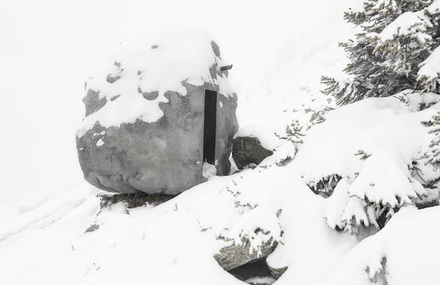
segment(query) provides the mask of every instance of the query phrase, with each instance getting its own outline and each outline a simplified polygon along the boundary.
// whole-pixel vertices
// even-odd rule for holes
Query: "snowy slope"
[[[51,284],[87,284],[149,281],[154,284],[170,284],[177,281],[186,284],[241,284],[222,269],[212,257],[226,243],[218,236],[226,236],[239,241],[241,236],[254,234],[255,229],[259,228],[269,231],[276,236],[282,227],[285,232],[282,238],[284,247],[273,255],[277,260],[286,262],[298,270],[292,280],[310,281],[323,279],[334,269],[332,265],[357,242],[347,234],[341,235],[327,227],[322,216],[324,199],[311,193],[298,177],[292,177],[292,169],[275,167],[262,171],[248,171],[229,177],[215,178],[186,192],[178,197],[158,207],[146,207],[128,210],[120,203],[98,214],[99,202],[95,196],[91,196],[68,214],[56,221],[47,218],[46,225],[37,225],[21,233],[18,239],[6,235],[2,244],[0,263],[1,268],[9,268],[2,275],[2,280],[14,280],[18,285],[36,281]],[[317,274],[312,274],[318,260],[326,269]],[[253,209],[236,207],[236,201],[257,206]],[[96,231],[84,233],[91,224],[100,225]],[[282,213],[278,221],[276,216],[280,208]],[[306,215],[307,219],[294,218]],[[42,209],[37,209],[32,212],[36,214]],[[258,234],[254,242],[258,244]]]
[[[1,142],[4,150],[0,212],[0,283],[5,284],[114,284],[125,283],[174,284],[245,284],[223,270],[212,257],[226,244],[225,239],[240,242],[242,237],[253,237],[252,247],[256,248],[269,238],[256,229],[263,229],[281,243],[267,260],[275,266],[290,266],[276,284],[371,284],[369,280],[390,284],[440,284],[437,272],[440,262],[439,229],[436,222],[440,217],[439,207],[417,210],[414,206],[415,198],[438,200],[438,190],[419,189],[420,184],[390,178],[411,176],[407,166],[422,156],[431,137],[422,123],[440,109],[438,104],[419,112],[411,100],[406,103],[396,98],[366,100],[325,114],[326,121],[310,128],[293,161],[285,166],[275,165],[288,156],[294,156],[296,149],[272,134],[284,132],[285,125],[295,120],[307,125],[312,113],[334,104],[318,93],[320,75],[337,75],[344,65],[345,57],[336,44],[350,36],[350,27],[342,22],[341,14],[354,0],[326,1],[224,1],[221,6],[215,1],[190,0],[186,1],[131,1],[79,2],[68,4],[48,0],[37,7],[32,3],[7,4],[1,25],[11,27],[5,37],[12,44],[3,55],[2,78],[11,78],[1,88],[2,93],[12,94],[5,99],[11,110],[0,112],[2,122],[16,122],[5,129],[15,140]],[[148,30],[175,25],[204,27],[213,34],[227,60],[234,64],[231,74],[239,99],[239,119],[243,133],[259,135],[272,149],[284,144],[258,168],[241,172],[228,177],[215,177],[161,205],[128,209],[122,202],[101,210],[96,189],[81,181],[73,140],[76,126],[81,117],[82,80],[123,41],[141,36]],[[406,194],[409,200],[383,229],[358,236],[332,229],[344,225],[344,216],[354,210],[362,217],[364,209],[350,206],[349,200],[375,196],[379,202],[396,193],[392,190],[386,198],[368,191],[369,178],[380,179],[375,183],[385,189],[399,182],[411,186]],[[331,174],[341,175],[338,188],[329,199],[314,194],[307,185]],[[375,165],[390,166],[393,175],[376,176]],[[26,26],[16,19],[40,19],[36,10],[47,16]],[[368,163],[355,155],[359,149],[372,156]],[[436,172],[421,166],[426,179],[436,178]],[[23,80],[23,70],[27,70],[25,92],[19,88]],[[29,174],[23,179],[23,164]],[[30,49],[28,42],[38,42]]]
[[[123,44],[163,29],[193,27],[206,29],[220,45],[222,57],[234,65],[230,75],[240,100],[238,117],[241,126],[261,121],[279,119],[281,111],[292,109],[299,96],[308,102],[311,95],[317,95],[320,74],[341,70],[344,54],[336,45],[350,33],[350,27],[342,23],[341,14],[352,0],[325,1],[318,2],[281,0],[275,3],[266,0],[248,1],[225,0],[220,3],[214,0],[189,0],[185,1],[169,0],[131,0],[122,2],[115,0],[78,1],[70,2],[51,0],[33,1],[25,0],[16,2],[0,3],[0,25],[4,28],[0,58],[3,66],[0,70],[2,102],[0,116],[5,136],[0,145],[3,152],[0,175],[4,185],[0,190],[0,221],[40,204],[59,192],[79,183],[82,179],[75,149],[74,134],[84,114],[84,108],[81,100],[84,95],[84,81],[107,62],[109,57]],[[291,118],[285,114],[282,125]]]
[[[161,205],[129,209],[121,202],[101,210],[95,190],[86,184],[2,224],[0,235],[0,268],[7,269],[2,272],[1,278],[17,284],[39,283],[54,284],[83,284],[135,282],[142,280],[156,284],[169,284],[177,282],[185,284],[243,284],[219,266],[213,257],[220,249],[233,241],[239,245],[242,237],[250,238],[252,247],[256,249],[271,236],[281,244],[267,259],[270,264],[290,268],[275,284],[370,284],[370,279],[389,284],[435,284],[440,281],[437,274],[440,248],[436,242],[440,231],[435,225],[440,213],[436,208],[419,210],[407,203],[381,231],[358,236],[330,229],[328,222],[329,216],[339,214],[334,206],[334,195],[326,199],[313,193],[307,185],[310,169],[318,169],[315,174],[338,173],[345,177],[347,185],[354,185],[356,180],[348,177],[355,171],[364,171],[359,164],[346,163],[345,168],[330,164],[333,160],[321,155],[337,153],[340,159],[359,159],[353,153],[343,154],[366,144],[368,150],[380,149],[387,154],[399,152],[404,159],[411,158],[422,148],[428,134],[421,121],[428,120],[440,107],[439,103],[424,111],[417,111],[395,98],[365,100],[328,113],[326,121],[312,128],[293,162],[281,167],[272,164],[241,172],[228,177],[214,177]],[[364,129],[368,136],[349,139],[353,134],[353,129],[346,127],[348,117]],[[372,179],[382,179],[386,182],[401,183],[393,177],[373,176]],[[318,150],[326,145],[331,146],[333,151],[313,153],[308,147]],[[344,138],[354,147],[331,142]],[[420,141],[401,137],[414,134]],[[306,162],[315,161],[313,168]],[[91,225],[99,228],[90,232]],[[402,132],[402,122],[407,128]],[[372,122],[371,117],[381,119]]]

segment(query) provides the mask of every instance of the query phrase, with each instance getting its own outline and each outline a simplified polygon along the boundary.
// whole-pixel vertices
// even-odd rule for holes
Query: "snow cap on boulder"
[[[230,87],[227,76],[230,66],[221,60],[219,47],[207,33],[199,30],[155,33],[129,46],[124,45],[107,66],[86,81],[86,95],[83,100],[86,108],[85,117],[77,133],[77,147],[81,167],[87,181],[99,188],[113,192],[130,193],[138,192],[176,194],[204,181],[203,172],[203,163],[206,158],[207,147],[212,150],[208,162],[215,164],[218,175],[227,175],[230,168],[229,157],[232,146],[232,138],[238,127],[235,112],[237,105],[237,97]],[[213,106],[207,106],[205,111],[205,102]]]

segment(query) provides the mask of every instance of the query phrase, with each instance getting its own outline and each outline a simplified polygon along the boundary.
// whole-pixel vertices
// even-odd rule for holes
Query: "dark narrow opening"
[[[205,102],[204,125],[204,135],[203,156],[203,160],[211,164],[215,164],[215,153],[216,131],[216,123],[217,101],[217,92],[209,90],[205,90]]]
[[[265,259],[254,261],[240,266],[229,271],[228,272],[235,277],[240,280],[250,284],[273,284],[276,280],[272,275],[271,271],[266,262]]]

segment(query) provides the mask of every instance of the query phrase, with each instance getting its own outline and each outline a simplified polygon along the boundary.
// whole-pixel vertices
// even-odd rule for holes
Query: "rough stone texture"
[[[77,140],[77,145],[80,163],[86,180],[98,188],[113,192],[128,193],[134,193],[140,191],[151,194],[160,193],[174,195],[207,180],[203,176],[203,131],[204,87],[187,86],[190,91],[188,95],[182,96],[175,92],[167,92],[165,96],[169,99],[169,103],[162,103],[160,106],[165,115],[158,121],[151,124],[138,120],[133,124],[123,124],[119,127],[104,128],[98,124]],[[236,97],[230,98],[218,94],[219,101],[223,102],[223,108],[218,108],[217,123],[217,133],[216,156],[218,162],[216,166],[218,175],[229,175],[230,165],[229,159],[232,143],[232,137],[238,128],[235,116]],[[105,144],[99,145],[100,140]]]
[[[93,224],[89,226],[85,231],[85,233],[87,233],[95,231],[99,229],[101,227],[97,224]]]
[[[219,86],[207,82],[202,86],[195,86],[183,81],[183,85],[187,90],[187,95],[183,96],[176,92],[167,91],[164,95],[170,102],[158,104],[164,114],[157,122],[148,123],[139,119],[134,123],[124,123],[117,127],[103,127],[98,122],[84,134],[76,138],[77,149],[81,168],[87,181],[98,188],[112,192],[125,193],[135,193],[140,191],[150,194],[161,194],[175,195],[196,185],[207,180],[203,176],[203,152],[204,106],[205,90],[219,91]],[[237,105],[237,95],[228,96],[218,93],[216,147],[215,152],[217,175],[228,175],[230,170],[229,156],[232,150],[232,142],[233,136],[238,129],[238,125],[235,113]],[[88,88],[84,101],[86,108],[86,116],[96,112],[106,104],[107,100],[99,99],[99,93]],[[217,63],[209,68],[211,76],[214,80],[221,75]],[[159,92],[142,93],[141,89],[142,96],[147,100],[154,100]],[[211,45],[218,48],[216,44]]]
[[[288,268],[289,267],[276,268],[271,266],[270,263],[267,263],[267,264],[272,276],[276,279],[278,279],[285,273]]]
[[[250,241],[242,237],[242,245],[237,245],[233,244],[220,249],[220,253],[214,256],[215,259],[224,270],[229,271],[233,269],[241,266],[250,262],[254,262],[259,260],[265,258],[274,251],[278,244],[272,237],[265,243],[260,246],[260,252],[254,250],[250,251]]]
[[[107,98],[99,98],[99,93],[93,90],[89,89],[88,88],[86,95],[83,99],[83,103],[85,104],[86,113],[86,117],[87,116],[91,114],[94,113],[104,107],[107,102]]]
[[[120,97],[120,95],[117,95],[112,97],[111,96],[110,101],[114,101]]]
[[[113,76],[112,74],[108,74],[106,80],[108,81],[106,82],[113,83],[117,81],[117,80],[121,78],[121,76]]]
[[[159,92],[157,91],[153,91],[155,92],[139,92],[142,93],[143,97],[148,100],[154,100],[159,96]]]
[[[258,165],[263,160],[267,157],[273,154],[273,152],[262,147],[260,142],[258,138],[252,137],[238,137],[233,140],[233,150],[232,155],[235,162],[238,168],[242,169],[250,164]]]

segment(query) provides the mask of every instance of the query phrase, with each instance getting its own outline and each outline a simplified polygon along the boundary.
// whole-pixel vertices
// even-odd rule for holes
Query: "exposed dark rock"
[[[104,107],[107,102],[107,98],[100,98],[99,96],[99,92],[97,92],[91,89],[88,89],[86,95],[83,100],[83,102],[85,105],[86,112],[85,116],[87,116],[99,110]]]
[[[117,95],[112,97],[111,96],[110,101],[113,101],[120,97],[120,95]]]
[[[248,263],[233,269],[228,272],[238,279],[242,281],[245,281],[251,278],[256,277],[262,277],[271,276],[271,272],[264,258],[256,261]]]
[[[117,76],[111,75],[113,74],[108,74],[106,78],[106,81],[110,83],[114,83],[115,82],[122,77],[118,75]]]
[[[211,46],[213,50],[215,56],[219,57],[221,56],[220,54],[220,50],[219,46],[216,42],[212,41],[211,42]]]
[[[251,244],[249,240],[242,238],[242,244],[236,245],[235,243],[231,245],[225,247],[220,250],[220,253],[215,255],[214,257],[221,267],[227,271],[234,269],[250,262],[254,262],[264,258],[274,251],[278,243],[271,238],[267,242],[261,245],[259,252],[254,249],[250,250]]]
[[[276,279],[278,279],[285,273],[288,268],[288,267],[277,268],[273,267],[269,264],[267,264],[272,276]]]
[[[242,244],[238,245],[232,244],[221,249],[219,254],[215,255],[214,257],[221,267],[238,279],[251,284],[266,284],[265,282],[261,283],[249,282],[251,280],[272,280],[269,284],[281,277],[281,276],[287,269],[287,267],[283,268],[275,268],[270,266],[267,261],[267,257],[275,250],[278,244],[271,236],[268,241],[258,246],[259,251],[252,249],[251,251],[251,243],[246,238],[242,238]]]
[[[231,64],[232,65],[228,65],[220,67],[220,71],[226,71],[232,69],[233,65]]]
[[[158,91],[155,91],[151,92],[142,92],[143,97],[148,100],[154,100],[159,96],[159,92]]]
[[[273,154],[273,152],[262,147],[260,142],[258,138],[254,137],[238,137],[233,140],[233,150],[232,155],[235,162],[238,168],[242,169],[250,164],[254,164],[257,165],[261,163],[265,158]]]
[[[98,230],[100,226],[97,224],[93,224],[89,226],[85,231],[85,233],[93,232],[94,231]]]

